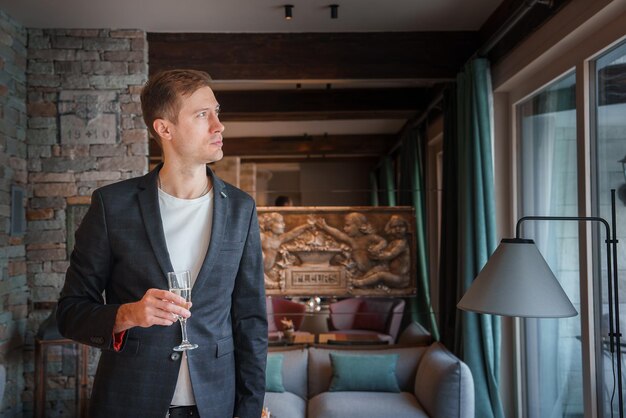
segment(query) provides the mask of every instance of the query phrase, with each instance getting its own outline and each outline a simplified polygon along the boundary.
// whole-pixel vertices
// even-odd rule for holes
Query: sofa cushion
[[[425,352],[419,364],[416,376],[416,396],[418,401],[429,415],[433,417],[444,417],[457,418],[474,417],[474,390],[473,379],[467,365],[454,356],[440,343],[433,343]]]
[[[383,346],[361,347],[357,348],[348,346],[343,347],[341,346],[331,347],[318,346],[309,348],[308,377],[308,398],[310,399],[323,392],[327,392],[330,386],[332,375],[332,370],[329,353],[333,352],[344,353],[347,351],[352,354],[378,354],[399,354],[395,375],[401,391],[410,392],[414,392],[414,385],[417,366],[421,358],[427,347],[406,347],[390,348],[390,346]]]
[[[283,385],[283,378],[282,374],[283,362],[284,357],[283,354],[275,353],[269,353],[267,358],[266,369],[266,374],[265,392],[285,392],[285,389]]]
[[[308,350],[301,346],[299,347],[270,347],[270,352],[267,356],[278,353],[283,355],[283,364],[282,379],[283,386],[287,392],[292,392],[303,399],[307,399],[307,374]]]
[[[289,392],[277,393],[269,392],[265,394],[264,407],[268,408],[272,417],[281,418],[303,418],[306,416],[307,404],[306,400],[301,398],[295,394]]]
[[[398,344],[409,345],[430,345],[433,341],[432,336],[428,330],[424,326],[417,322],[413,322],[407,326],[401,334],[398,339]]]
[[[353,325],[356,313],[361,303],[361,300],[356,298],[349,298],[330,304],[329,307],[330,314],[329,319],[329,331],[338,330],[351,329]]]
[[[352,354],[334,353],[330,352],[330,357],[333,371],[333,375],[329,391],[362,391],[385,392],[400,392],[395,374],[398,358],[398,354],[386,354],[382,355],[374,354]]]
[[[309,400],[307,418],[358,418],[373,417],[416,418],[429,418],[422,408],[418,403],[412,393],[403,392],[399,393],[379,392],[324,392]]]
[[[376,331],[383,334],[387,334],[387,327],[388,319],[393,306],[397,302],[393,299],[363,299],[359,307],[353,323],[353,328],[356,329]]]

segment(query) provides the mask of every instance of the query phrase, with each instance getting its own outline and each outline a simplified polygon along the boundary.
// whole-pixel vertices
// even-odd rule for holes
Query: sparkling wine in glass
[[[191,285],[190,272],[185,270],[186,271],[174,272],[169,272],[167,275],[170,292],[180,296],[186,300],[186,309],[191,301]],[[193,344],[188,341],[186,325],[187,318],[177,316],[180,323],[182,332],[182,340],[181,344],[173,348],[174,351],[184,351],[194,349],[198,347],[198,344]]]

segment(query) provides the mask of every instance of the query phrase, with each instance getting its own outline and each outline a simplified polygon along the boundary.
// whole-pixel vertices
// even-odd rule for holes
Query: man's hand
[[[113,333],[118,333],[137,326],[145,328],[155,325],[169,326],[176,322],[179,315],[187,319],[191,314],[189,310],[182,307],[188,305],[185,299],[171,292],[160,289],[149,289],[140,301],[121,305],[117,312]]]

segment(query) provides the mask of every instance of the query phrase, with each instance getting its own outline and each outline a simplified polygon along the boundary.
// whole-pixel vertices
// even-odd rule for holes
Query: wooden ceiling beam
[[[225,156],[251,157],[256,156],[291,156],[301,158],[309,156],[346,156],[352,154],[364,157],[372,157],[384,155],[396,140],[396,135],[380,134],[382,135],[336,135],[314,136],[280,137],[253,137],[225,138],[223,149]]]
[[[256,163],[260,164],[277,163],[301,163],[336,162],[362,162],[371,164],[373,167],[378,161],[380,157],[364,156],[321,156],[299,157],[295,156],[291,157],[257,157],[241,157],[241,163]]]
[[[414,116],[419,111],[399,110],[382,110],[378,111],[332,111],[298,112],[224,112],[219,115],[222,122],[259,122],[282,121],[314,121],[337,120],[352,120],[391,119],[408,119]]]
[[[357,119],[409,119],[425,106],[425,99],[429,94],[428,89],[414,88],[388,88],[386,89],[343,89],[309,90],[296,89],[292,90],[242,91],[217,91],[216,95],[221,107],[220,120],[225,121],[283,121],[306,120]]]
[[[268,80],[389,79],[433,79],[442,80],[454,78],[461,67],[478,47],[478,32],[374,32],[370,33],[148,33],[150,73],[176,68],[192,68],[206,71],[216,80]]]

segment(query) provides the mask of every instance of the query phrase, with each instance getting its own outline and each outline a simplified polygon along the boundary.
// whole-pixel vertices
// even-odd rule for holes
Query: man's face
[[[189,96],[181,98],[181,106],[177,123],[171,125],[172,136],[171,149],[177,157],[193,162],[204,164],[220,160],[223,156],[222,145],[222,133],[225,128],[218,119],[219,105],[210,87],[202,87]]]

